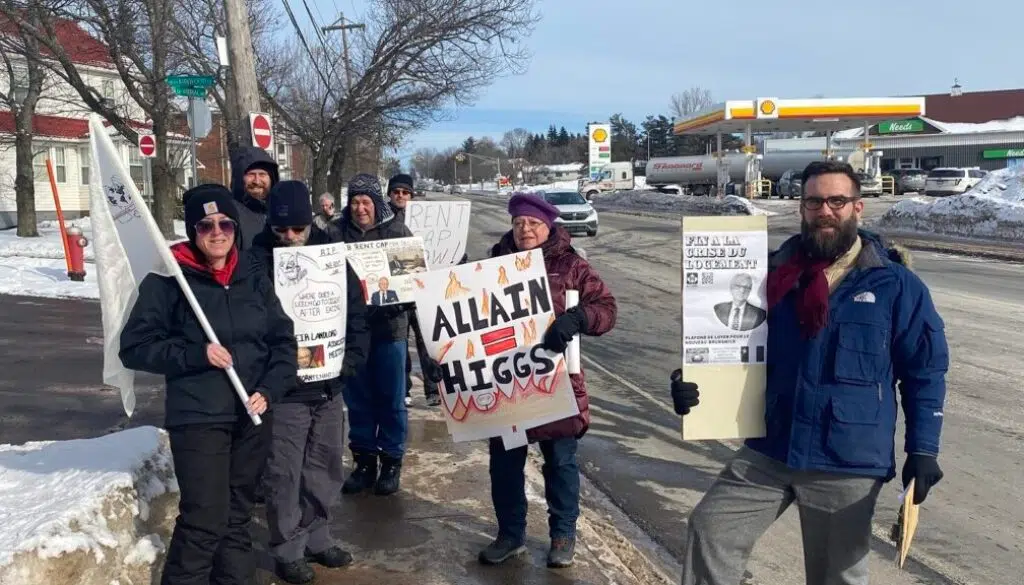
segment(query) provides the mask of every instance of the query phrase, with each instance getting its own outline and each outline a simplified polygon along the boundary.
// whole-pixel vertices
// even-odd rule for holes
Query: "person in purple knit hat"
[[[512,227],[489,252],[494,257],[540,248],[544,259],[556,318],[544,335],[542,346],[553,353],[563,353],[575,334],[597,336],[605,334],[614,327],[617,316],[616,299],[591,265],[572,247],[570,234],[556,222],[560,212],[540,195],[517,193],[510,198],[508,206]],[[549,534],[551,541],[547,562],[549,567],[568,567],[573,563],[577,519],[579,514],[579,470],[576,457],[578,440],[586,433],[589,425],[589,404],[583,371],[569,376],[579,411],[577,415],[528,430],[529,443],[538,443],[544,458],[543,472],[549,516]],[[498,564],[525,551],[527,506],[524,469],[527,457],[527,446],[506,451],[499,437],[489,441],[491,493],[498,525],[498,537],[478,555],[482,564]],[[579,291],[579,305],[566,311],[565,293],[567,289]]]

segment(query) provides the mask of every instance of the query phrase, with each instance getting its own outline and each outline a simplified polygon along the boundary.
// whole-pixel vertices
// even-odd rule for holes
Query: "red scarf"
[[[809,339],[815,336],[820,329],[824,327],[827,321],[829,308],[828,302],[829,286],[824,270],[832,263],[827,260],[812,260],[802,253],[796,253],[787,262],[769,273],[767,281],[767,291],[768,309],[770,310],[788,294],[799,281],[796,302],[797,314],[804,337]]]
[[[187,242],[181,242],[170,247],[172,254],[181,266],[187,266],[196,270],[210,273],[216,282],[222,286],[227,286],[230,282],[238,262],[238,254],[234,248],[230,251],[223,269],[214,269],[206,263],[204,258]]]

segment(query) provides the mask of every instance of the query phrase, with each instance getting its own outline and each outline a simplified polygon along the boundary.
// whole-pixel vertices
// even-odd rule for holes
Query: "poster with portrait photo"
[[[767,240],[767,218],[763,216],[685,216],[682,221],[681,247],[682,255],[681,295],[683,313],[681,371],[683,380],[699,385],[702,403],[681,420],[681,438],[686,441],[707,440],[731,440],[764,437],[766,432],[765,413],[765,387],[767,371],[767,342],[768,334],[766,291],[768,247]]]
[[[415,302],[415,279],[430,270],[425,258],[424,242],[421,237],[399,238],[346,244],[347,257],[350,265],[360,280],[360,284],[367,304],[371,306],[381,306]]]
[[[768,251],[766,231],[710,232],[685,232],[683,239],[683,264],[685,293],[683,354],[696,358],[688,363],[711,365],[753,363],[765,363],[767,338],[766,284]]]

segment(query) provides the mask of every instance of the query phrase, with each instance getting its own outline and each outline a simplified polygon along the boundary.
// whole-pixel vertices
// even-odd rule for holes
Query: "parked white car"
[[[541,194],[547,202],[559,209],[560,217],[555,220],[572,234],[585,233],[589,236],[597,236],[599,224],[598,213],[586,199],[577,191],[549,191]]]
[[[977,184],[988,173],[977,168],[936,168],[929,171],[925,184],[925,194],[929,196],[949,196],[962,194]]]

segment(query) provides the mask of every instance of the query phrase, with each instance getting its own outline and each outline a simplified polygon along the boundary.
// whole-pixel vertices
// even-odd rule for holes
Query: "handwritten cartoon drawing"
[[[284,287],[297,285],[306,277],[308,270],[302,267],[299,262],[300,254],[285,253],[281,255],[277,268],[278,280],[277,284]],[[312,262],[310,259],[303,257],[303,259]]]
[[[117,176],[112,176],[109,184],[104,186],[105,195],[111,208],[111,213],[115,221],[119,223],[126,223],[141,216],[126,188],[121,182]]]

